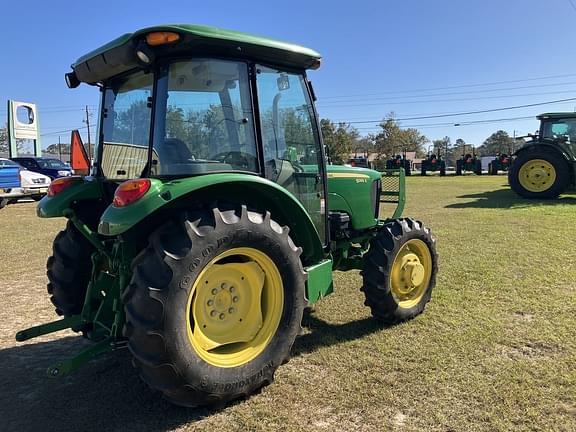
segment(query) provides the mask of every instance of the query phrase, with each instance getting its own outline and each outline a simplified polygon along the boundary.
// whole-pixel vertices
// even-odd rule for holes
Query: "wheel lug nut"
[[[208,306],[212,306],[213,304],[213,300],[208,300],[207,304]]]
[[[234,313],[235,309],[234,311],[234,308],[229,308],[228,312],[231,314]]]
[[[235,291],[235,287],[233,286],[231,286],[229,290],[231,293]]]
[[[215,287],[214,289],[212,289],[211,293],[214,295],[216,295],[218,291]]]
[[[211,316],[214,317],[218,314],[217,313],[215,310],[212,310],[210,313]]]
[[[222,312],[219,317],[221,319],[219,320],[224,320],[225,316],[224,312],[223,314]]]
[[[227,288],[227,284],[226,283],[222,283],[221,285],[221,289],[226,289]]]
[[[239,301],[239,297],[238,296],[234,296],[236,297],[233,297],[233,302],[238,302]]]

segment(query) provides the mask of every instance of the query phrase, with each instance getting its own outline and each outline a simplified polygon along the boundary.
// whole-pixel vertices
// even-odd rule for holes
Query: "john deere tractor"
[[[441,177],[446,175],[446,162],[442,159],[440,155],[432,154],[428,155],[426,159],[422,160],[421,165],[421,175],[426,176],[428,172],[434,172],[438,171]]]
[[[512,157],[505,153],[497,154],[497,157],[492,160],[488,165],[488,174],[493,175],[497,175],[500,170],[506,172],[510,169],[512,162]]]
[[[529,140],[514,155],[514,161],[508,173],[509,184],[516,193],[525,198],[546,199],[558,197],[563,192],[576,185],[576,113],[545,113],[537,117],[540,121],[540,126],[538,134],[528,136]]]
[[[320,67],[320,54],[304,47],[243,33],[192,25],[163,25],[126,34],[76,60],[66,78],[69,88],[85,83],[99,88],[101,96],[98,141],[90,175],[66,177],[52,182],[48,195],[38,203],[37,213],[40,218],[66,217],[67,227],[56,236],[48,263],[48,292],[61,320],[23,330],[15,336],[19,342],[63,329],[75,330],[94,342],[88,349],[47,369],[50,376],[64,376],[99,354],[127,348],[142,379],[172,402],[184,406],[218,404],[247,395],[272,382],[276,369],[287,360],[301,326],[304,308],[333,292],[333,270],[361,270],[365,302],[376,319],[389,324],[410,319],[423,311],[435,286],[437,269],[435,239],[421,221],[401,217],[404,201],[403,169],[380,173],[369,169],[326,165],[312,86],[305,71]],[[391,217],[380,219],[381,201],[394,203]]]
[[[456,175],[462,175],[466,172],[472,172],[477,175],[482,175],[482,165],[481,160],[476,154],[474,148],[472,148],[472,153],[463,153],[461,158],[456,161]]]
[[[411,160],[407,159],[405,150],[402,155],[397,155],[390,159],[386,160],[386,169],[396,169],[403,168],[406,176],[411,176]]]

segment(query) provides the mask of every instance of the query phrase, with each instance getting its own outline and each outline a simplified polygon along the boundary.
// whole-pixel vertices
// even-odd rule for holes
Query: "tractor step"
[[[22,342],[36,337],[48,334],[70,328],[76,327],[82,324],[82,320],[80,315],[75,315],[56,321],[32,327],[18,332],[15,337],[18,342]]]

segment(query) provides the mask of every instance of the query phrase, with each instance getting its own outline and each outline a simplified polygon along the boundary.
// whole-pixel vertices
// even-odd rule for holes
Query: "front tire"
[[[370,248],[364,256],[363,283],[362,290],[365,294],[366,299],[365,304],[371,308],[372,315],[380,321],[387,323],[396,323],[410,319],[421,313],[430,299],[432,291],[436,282],[437,264],[436,241],[429,230],[421,222],[407,218],[394,220],[385,224],[378,235],[370,242]]]
[[[570,175],[568,163],[562,156],[552,151],[546,151],[543,149],[536,148],[524,150],[520,153],[508,171],[508,178],[511,188],[519,195],[525,198],[536,199],[547,199],[556,198],[567,189],[570,181]]]
[[[126,314],[125,335],[136,366],[149,386],[162,392],[169,401],[178,405],[192,407],[220,403],[246,396],[272,382],[275,370],[288,358],[290,350],[299,331],[305,304],[305,275],[299,257],[301,250],[294,245],[286,227],[282,227],[267,214],[251,211],[244,206],[240,208],[217,207],[187,213],[177,222],[169,222],[152,234],[148,248],[138,260],[132,280],[123,296]]]

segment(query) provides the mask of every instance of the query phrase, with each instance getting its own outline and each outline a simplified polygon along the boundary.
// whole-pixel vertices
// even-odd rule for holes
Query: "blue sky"
[[[489,110],[576,98],[576,65],[574,29],[576,21],[576,0],[471,0],[458,2],[445,0],[363,1],[216,1],[212,2],[172,1],[130,1],[66,2],[58,0],[17,2],[10,0],[3,4],[3,20],[0,33],[3,44],[0,74],[0,123],[5,123],[7,98],[38,104],[43,146],[59,141],[58,136],[67,142],[70,129],[83,127],[84,106],[88,105],[97,118],[98,90],[84,85],[74,90],[68,90],[62,77],[76,58],[124,33],[155,24],[176,23],[196,23],[260,34],[301,44],[315,49],[323,55],[322,68],[310,73],[318,98],[318,109],[321,116],[337,121],[350,121],[364,134],[377,130],[374,124],[392,110],[398,118],[433,117],[400,121],[403,126],[415,126],[431,140],[448,135],[454,142],[458,137],[477,146],[496,129],[525,134],[538,128],[534,116],[544,111],[575,111],[576,101],[461,116],[434,117],[454,113]]]

